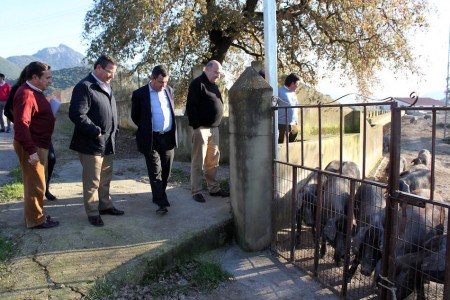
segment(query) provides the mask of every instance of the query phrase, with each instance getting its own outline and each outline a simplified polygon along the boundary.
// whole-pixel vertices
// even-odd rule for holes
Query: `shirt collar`
[[[151,92],[160,93],[152,88],[150,83],[148,84],[149,88],[149,91]],[[160,91],[161,92],[165,91],[164,90],[164,89]]]
[[[40,89],[35,86],[28,81],[25,82],[29,85],[30,89],[31,87],[34,91],[35,90],[39,92],[43,93],[43,90]]]
[[[102,85],[102,84],[106,85],[106,83],[102,81],[97,77],[95,75],[93,72],[91,72],[92,76],[96,79],[99,84]]]

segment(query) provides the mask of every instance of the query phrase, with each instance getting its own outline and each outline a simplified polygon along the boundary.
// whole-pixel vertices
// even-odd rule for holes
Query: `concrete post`
[[[264,71],[264,65],[263,61],[252,61],[251,63],[251,67],[257,71],[257,72]]]
[[[252,67],[248,67],[237,80],[229,91],[230,112],[230,123],[229,127],[230,135],[230,176],[231,204],[237,231],[237,242],[245,251],[257,251],[269,247],[271,240],[271,203],[273,190],[272,139],[271,100],[273,93],[271,86]]]

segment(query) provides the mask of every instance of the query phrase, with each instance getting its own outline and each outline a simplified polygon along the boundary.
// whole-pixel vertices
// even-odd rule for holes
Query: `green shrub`
[[[117,290],[116,286],[111,283],[111,282],[107,281],[105,277],[101,277],[96,279],[94,285],[88,290],[87,297],[90,300],[104,299],[108,299],[112,298],[113,293]]]
[[[5,238],[0,236],[0,262],[4,262],[5,261],[13,256],[13,243],[9,240]]]
[[[10,171],[9,176],[12,177],[11,183],[6,184],[0,187],[0,202],[4,203],[10,201],[20,200],[23,196],[23,191],[22,176],[20,167],[16,167],[16,168]]]

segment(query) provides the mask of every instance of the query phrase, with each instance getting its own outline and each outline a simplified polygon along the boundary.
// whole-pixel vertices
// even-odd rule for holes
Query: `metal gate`
[[[300,116],[299,132],[296,142],[288,143],[288,131],[282,145],[274,144],[274,152],[279,154],[274,160],[274,181],[272,250],[308,273],[346,299],[403,299],[413,297],[420,299],[450,299],[449,255],[447,238],[449,199],[447,194],[442,199],[436,191],[436,146],[445,147],[436,135],[439,125],[438,118],[447,112],[447,108],[430,108],[398,107],[395,101],[345,105],[316,105],[275,108],[273,110],[295,108]],[[425,144],[428,151],[418,152],[413,164],[405,163],[402,152],[402,120],[413,124],[427,120],[430,131],[430,137]],[[380,174],[381,166],[387,159],[389,169],[386,180],[373,174]],[[377,120],[384,119],[387,125],[377,129]],[[375,157],[385,157],[374,164]],[[449,178],[439,178],[439,182],[446,182]],[[379,149],[385,153],[378,154]]]

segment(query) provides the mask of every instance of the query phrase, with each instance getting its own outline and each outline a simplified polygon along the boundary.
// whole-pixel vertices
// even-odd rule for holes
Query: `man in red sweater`
[[[43,214],[44,195],[46,188],[45,172],[48,159],[48,150],[51,143],[51,137],[54,129],[55,119],[48,101],[42,92],[48,88],[51,81],[51,75],[50,66],[40,62],[32,62],[27,66],[26,77],[27,81],[19,87],[14,97],[13,104],[14,120],[15,124],[14,137],[14,147],[19,159],[21,168],[24,188],[24,215],[27,228],[45,229],[57,226],[60,223]]]
[[[11,90],[11,86],[7,83],[5,81],[5,75],[1,73],[0,74],[0,128],[0,132],[5,132],[5,126],[3,118],[4,110],[5,106]],[[7,125],[6,132],[10,131],[11,122],[7,118]]]

